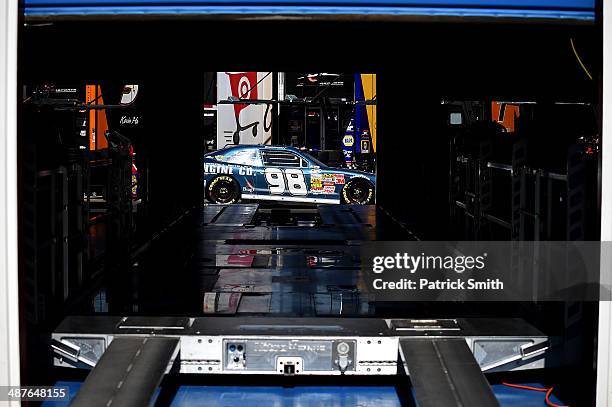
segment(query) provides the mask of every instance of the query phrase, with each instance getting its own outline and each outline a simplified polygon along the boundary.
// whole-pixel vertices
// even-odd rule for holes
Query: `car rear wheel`
[[[342,193],[343,202],[347,204],[370,204],[374,202],[374,187],[371,182],[363,178],[354,178],[343,188]]]
[[[240,187],[237,181],[233,178],[229,176],[219,176],[211,181],[207,188],[208,197],[210,201],[219,204],[229,204],[237,202],[240,197]]]

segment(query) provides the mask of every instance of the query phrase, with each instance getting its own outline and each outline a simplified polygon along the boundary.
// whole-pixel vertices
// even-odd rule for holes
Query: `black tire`
[[[374,197],[375,189],[373,184],[368,180],[364,178],[354,178],[346,184],[342,190],[342,201],[346,204],[357,204],[362,205],[374,203]]]
[[[240,187],[238,182],[233,177],[223,175],[215,178],[209,183],[206,189],[208,199],[212,202],[219,204],[231,204],[237,202],[240,198]]]

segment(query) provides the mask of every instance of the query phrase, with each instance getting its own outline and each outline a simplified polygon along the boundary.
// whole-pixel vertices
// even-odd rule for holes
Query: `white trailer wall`
[[[18,0],[2,0],[0,4],[0,195],[0,385],[18,385],[20,381],[18,283],[17,244],[17,81],[17,40],[18,18]]]
[[[612,0],[604,0],[603,5],[604,24],[603,35],[603,95],[602,166],[601,241],[612,241]],[[611,361],[612,353],[612,301],[602,301],[599,307],[597,383],[597,406],[612,406],[612,365]],[[602,257],[602,282],[610,284],[610,280],[612,260],[612,254],[603,252]]]

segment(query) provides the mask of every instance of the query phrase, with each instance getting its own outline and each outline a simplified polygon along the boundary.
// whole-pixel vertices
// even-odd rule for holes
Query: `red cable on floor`
[[[520,389],[540,392],[544,392],[546,393],[545,397],[545,401],[548,406],[553,407],[568,407],[570,406],[556,404],[549,399],[555,387],[544,388],[515,384],[503,382],[501,384],[505,386]]]

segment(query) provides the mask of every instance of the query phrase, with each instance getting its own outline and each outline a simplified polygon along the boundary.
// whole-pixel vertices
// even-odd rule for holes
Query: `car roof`
[[[286,146],[266,145],[258,144],[256,145],[239,145],[229,146],[225,148],[225,150],[242,149],[246,150],[247,149],[260,149],[264,148],[267,149],[290,150],[296,152],[299,150],[294,147],[290,146]]]

